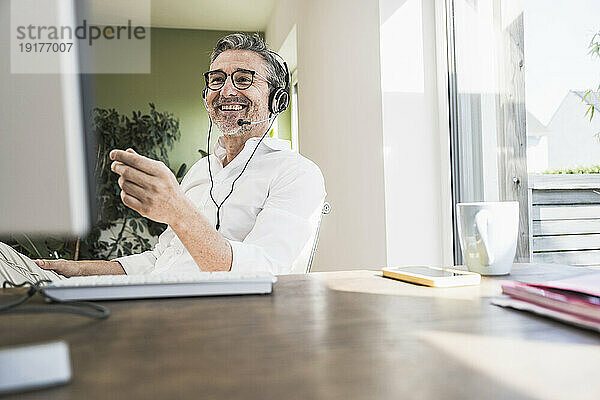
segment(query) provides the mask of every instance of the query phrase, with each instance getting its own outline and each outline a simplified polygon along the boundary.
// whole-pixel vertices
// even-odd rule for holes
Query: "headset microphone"
[[[267,118],[259,121],[252,122],[241,119],[238,119],[237,123],[239,126],[250,125],[256,124],[271,120],[271,118]]]

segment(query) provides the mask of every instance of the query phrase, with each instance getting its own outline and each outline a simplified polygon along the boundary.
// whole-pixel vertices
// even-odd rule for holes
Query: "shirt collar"
[[[291,149],[290,141],[271,137],[267,135],[262,141],[261,146],[266,146],[274,151],[289,150]],[[214,146],[214,154],[219,160],[222,164],[226,156],[226,150],[224,146],[224,137],[220,135],[217,141]],[[251,137],[245,142],[243,152],[246,148],[248,146],[255,143],[260,140],[260,137]]]

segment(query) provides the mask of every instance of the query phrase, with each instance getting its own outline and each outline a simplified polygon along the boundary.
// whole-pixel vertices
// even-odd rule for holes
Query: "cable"
[[[46,299],[61,304],[56,306],[49,305],[41,307],[32,307],[18,309],[22,312],[61,312],[81,315],[96,319],[107,319],[110,315],[110,310],[103,306],[89,302],[62,301],[47,295],[41,291],[41,286],[45,283],[53,283],[49,280],[45,279],[41,279],[33,283],[28,281],[18,284],[5,280],[2,286],[4,290],[9,287],[17,288],[20,287],[30,286],[26,294],[14,301],[6,304],[0,304],[0,313],[12,311],[38,293]]]
[[[277,114],[271,114],[269,117],[270,121],[268,127],[258,142],[239,175],[235,178],[232,184],[230,191],[224,199],[223,199],[219,205],[214,198],[213,193],[214,181],[212,175],[210,157],[210,152],[208,159],[208,165],[209,175],[211,183],[210,192],[209,190],[210,197],[214,204],[217,208],[216,223],[215,229],[218,231],[220,227],[220,211],[222,206],[227,199],[232,195],[236,181],[241,177],[244,172],[257,149],[271,128],[271,127],[277,116]],[[212,120],[209,115],[209,127],[207,139],[207,150],[211,149],[210,148],[210,138],[213,124]]]

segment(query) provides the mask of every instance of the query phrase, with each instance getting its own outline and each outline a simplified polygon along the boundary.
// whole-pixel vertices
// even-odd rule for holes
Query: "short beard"
[[[242,136],[248,131],[249,131],[251,126],[248,125],[240,126],[236,123],[232,125],[231,121],[221,120],[222,121],[216,120],[218,121],[214,121],[216,126],[222,134],[229,137]]]
[[[225,130],[221,129],[221,130],[225,136],[234,137],[239,136],[243,136],[249,129],[244,126],[240,126],[235,129],[229,130]]]
[[[216,116],[212,116],[211,119],[221,133],[227,136],[239,136],[243,131],[244,126],[239,126],[237,123],[230,120],[224,119],[220,119]]]
[[[231,137],[240,137],[246,135],[254,128],[255,124],[243,124],[241,127],[238,122],[240,119],[244,121],[250,122],[254,119],[259,120],[265,118],[260,118],[256,116],[258,113],[258,106],[254,105],[252,109],[247,113],[245,117],[239,118],[234,121],[225,118],[221,119],[215,115],[214,118],[214,122],[222,133],[226,136]]]

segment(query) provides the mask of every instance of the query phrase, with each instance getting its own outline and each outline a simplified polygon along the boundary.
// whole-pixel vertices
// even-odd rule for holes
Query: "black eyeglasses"
[[[255,74],[266,80],[263,76],[256,72],[251,70],[239,69],[230,74],[227,74],[221,70],[209,71],[204,74],[206,85],[206,87],[213,91],[220,90],[225,84],[227,77],[231,75],[232,82],[234,87],[240,90],[248,89],[253,83]]]

